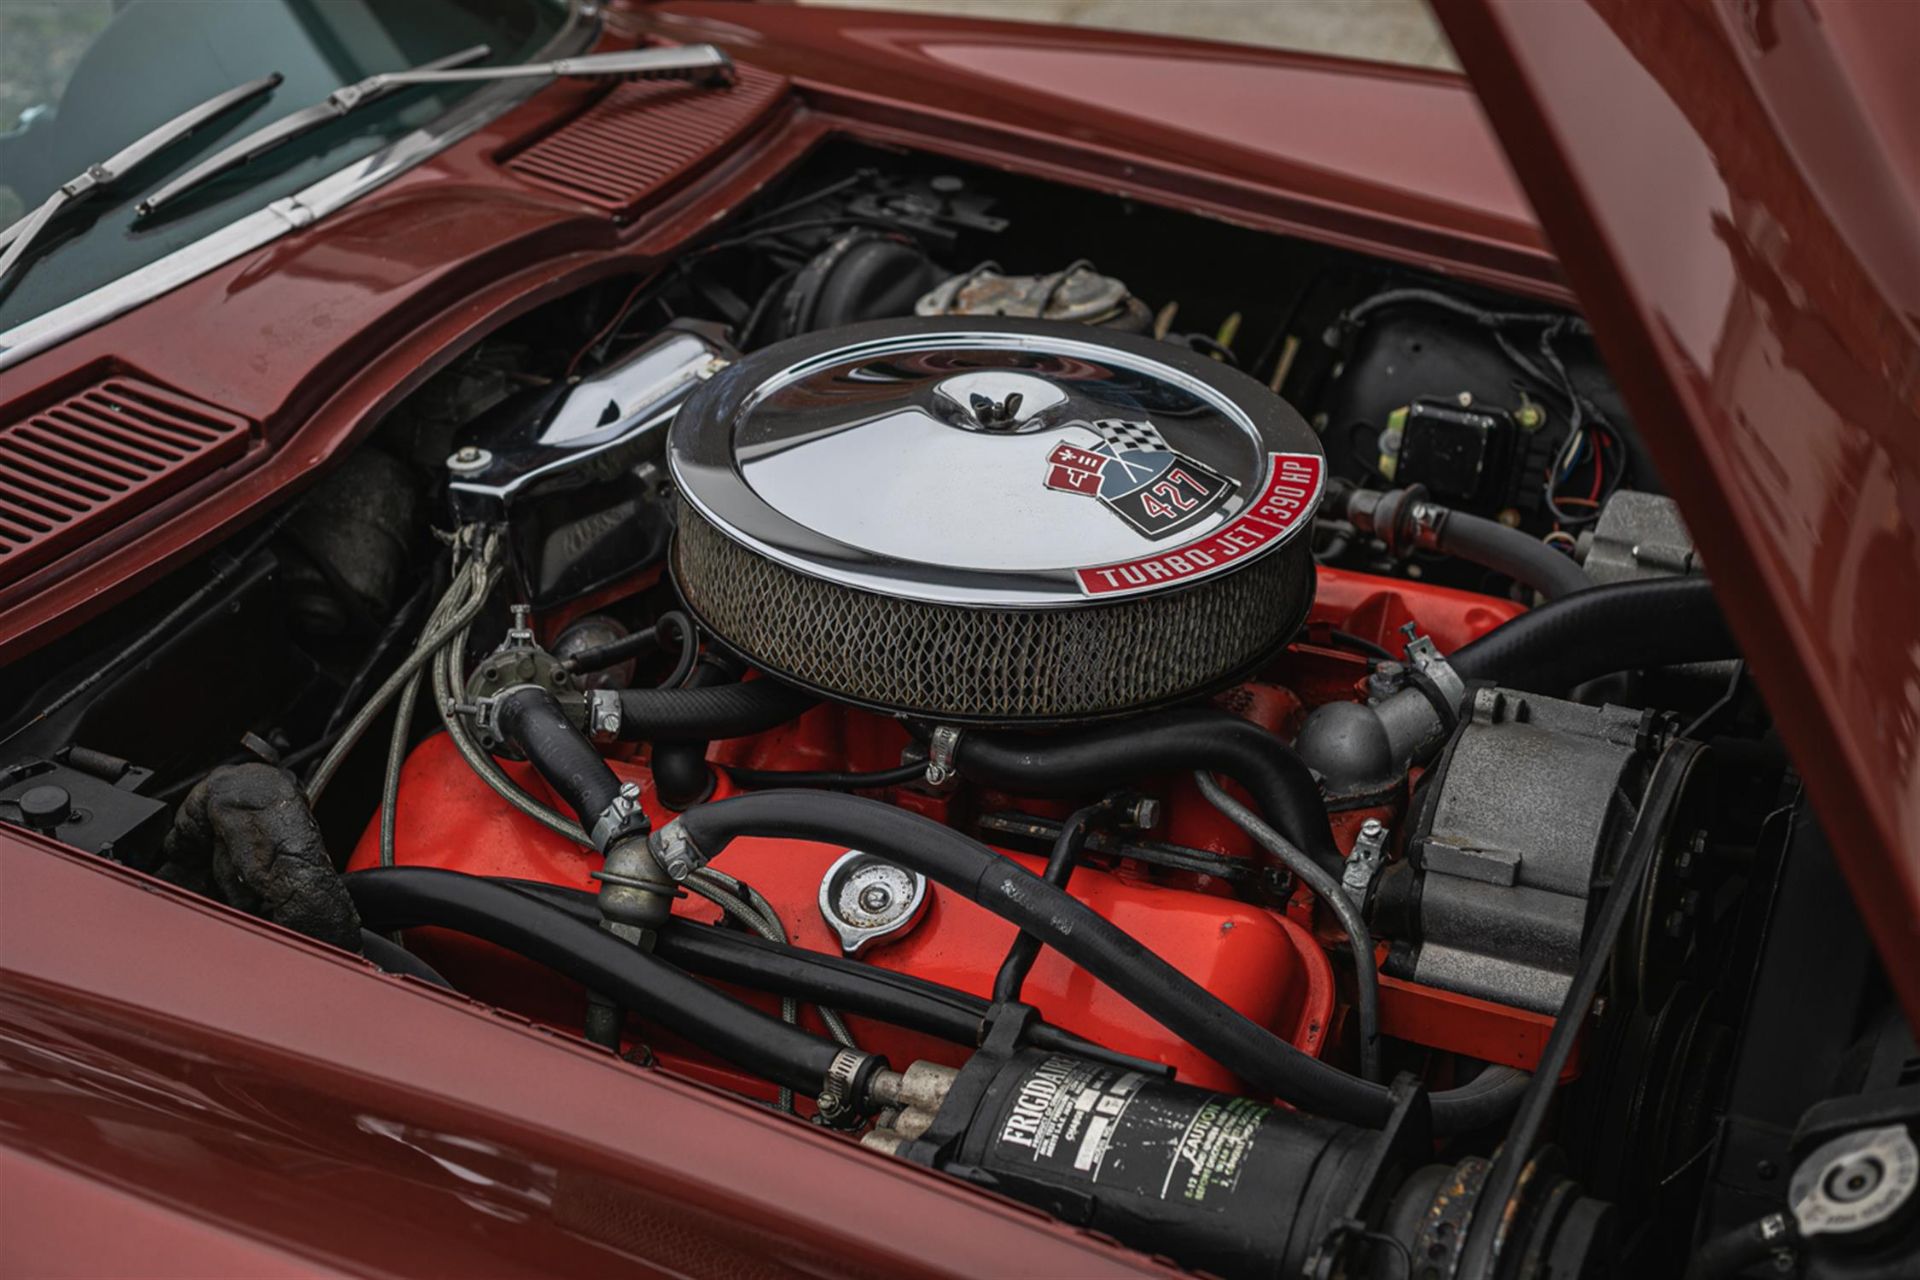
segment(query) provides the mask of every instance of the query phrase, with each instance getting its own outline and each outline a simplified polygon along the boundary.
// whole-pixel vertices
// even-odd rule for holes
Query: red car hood
[[[1541,3],[1524,0],[1435,0],[1440,17],[1476,87],[1697,541],[1910,1017],[1920,1016],[1920,306],[1920,23],[1920,9],[1811,0]]]

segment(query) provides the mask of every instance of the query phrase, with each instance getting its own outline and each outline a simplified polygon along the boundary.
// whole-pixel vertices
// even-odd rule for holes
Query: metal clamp
[[[522,603],[509,606],[513,621],[496,651],[503,651],[517,649],[528,649],[537,647],[535,634],[529,624],[531,609],[529,605]]]
[[[617,739],[624,718],[619,691],[612,689],[595,688],[586,691],[585,708],[586,729],[593,742],[603,745]]]
[[[682,821],[676,818],[649,836],[648,846],[656,862],[667,876],[677,882],[683,882],[696,870],[705,864],[706,860],[687,834]]]
[[[628,782],[621,785],[619,791],[597,817],[589,833],[590,838],[596,849],[605,854],[614,843],[623,837],[643,833],[648,829],[649,821],[639,801],[640,791],[637,784]]]
[[[855,1128],[862,1119],[856,1094],[860,1073],[872,1055],[849,1049],[842,1049],[833,1058],[824,1076],[822,1087],[816,1098],[818,1121],[827,1127],[845,1129]]]
[[[486,694],[470,694],[469,701],[452,703],[452,709],[468,719],[480,744],[491,751],[502,746],[506,740],[499,724],[499,712],[506,699],[524,689],[542,687],[528,682],[519,682]]]
[[[963,732],[956,726],[942,725],[935,728],[931,735],[925,777],[926,784],[933,788],[942,788],[951,784],[959,776],[955,760]]]
[[[1409,678],[1436,702],[1436,709],[1441,709],[1449,723],[1457,719],[1466,694],[1465,683],[1427,635],[1410,635],[1405,646],[1405,655],[1412,669]]]
[[[1347,895],[1358,905],[1364,907],[1373,881],[1387,861],[1387,845],[1388,828],[1376,819],[1367,819],[1362,825],[1344,867],[1342,878],[1342,886]]]

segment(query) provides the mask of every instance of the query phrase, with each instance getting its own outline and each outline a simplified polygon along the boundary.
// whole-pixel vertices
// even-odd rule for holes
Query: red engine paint
[[[1309,636],[1315,626],[1338,628],[1398,652],[1404,639],[1397,633],[1409,622],[1415,622],[1421,632],[1431,637],[1442,653],[1449,653],[1526,610],[1519,603],[1457,589],[1321,566],[1317,570],[1317,595],[1308,620]]]
[[[1157,884],[1143,876],[1088,867],[1075,874],[1070,891],[1230,1005],[1310,1053],[1320,1054],[1335,1005],[1331,965],[1309,931],[1275,913],[1230,899]],[[482,875],[530,878],[589,890],[599,859],[512,810],[463,762],[445,735],[435,735],[413,751],[403,770],[396,820],[396,862]],[[1205,1087],[1238,1089],[1234,1076],[1156,1024],[1123,998],[1049,950],[1041,952],[1023,994],[1053,1022],[1118,1050],[1173,1065],[1181,1078]],[[984,996],[1015,932],[1012,926],[939,886],[930,886],[932,899],[922,920],[902,939],[867,952],[871,963]],[[715,867],[750,883],[777,907],[794,943],[820,951],[837,953],[837,943],[816,908],[820,877],[844,849],[793,839],[740,839],[715,860]],[[577,1027],[582,1007],[579,990],[496,950],[443,936],[422,940],[421,949],[464,990],[542,1021]],[[966,1052],[957,1046],[855,1019],[855,1033],[863,1047],[885,1053],[898,1067],[919,1057],[957,1064]],[[642,786],[643,800],[658,823],[671,815],[655,806],[646,769],[616,759],[614,771]],[[353,870],[379,865],[377,817],[350,859]],[[552,798],[529,767],[508,764],[509,773],[536,795]],[[675,908],[687,918],[714,921],[719,912],[698,898]],[[1009,856],[1038,872],[1044,860],[1011,852]],[[679,1057],[648,1038],[662,1057]]]
[[[1236,901],[1224,883],[1199,874],[1160,872],[1130,864],[1081,870],[1072,891],[1231,1005],[1314,1055],[1333,1052],[1349,1019],[1327,954],[1345,946],[1336,925],[1303,889],[1281,914]],[[1524,610],[1515,603],[1441,587],[1322,568],[1316,602],[1302,639],[1275,660],[1261,678],[1219,694],[1215,704],[1290,739],[1312,705],[1362,695],[1366,660],[1330,644],[1335,628],[1395,648],[1408,621],[1450,652]],[[403,770],[395,833],[398,862],[593,889],[598,858],[516,813],[473,774],[442,735],[417,747]],[[1550,1020],[1524,1011],[1383,977],[1383,1029],[1400,1040],[1528,1069],[1537,1061]],[[1116,1049],[1172,1064],[1185,1080],[1234,1090],[1234,1077],[1050,951],[1041,953],[1024,992],[1052,1021]],[[898,765],[911,740],[898,721],[823,703],[791,723],[758,736],[716,743],[709,757],[718,764],[761,769],[884,770]],[[876,964],[985,996],[1013,934],[1012,926],[937,886],[927,914],[908,936],[868,953]],[[585,995],[578,987],[505,952],[454,936],[428,932],[418,937],[419,948],[465,990],[550,1025],[578,1028]],[[818,885],[841,849],[790,839],[742,839],[715,864],[751,884],[776,905],[794,943],[833,954],[838,944],[817,912]],[[1165,816],[1152,838],[1238,857],[1254,856],[1247,837],[1201,798],[1191,777],[1170,774],[1143,787],[1165,798]],[[955,826],[975,813],[1009,808],[1059,818],[1072,806],[1067,797],[1024,797],[981,791],[954,797],[896,788],[891,801]],[[902,1065],[918,1058],[958,1064],[963,1048],[882,1024],[849,1019],[861,1043]],[[681,1071],[748,1094],[771,1093],[697,1051],[644,1028],[647,1047]],[[1400,824],[1405,796],[1332,815],[1337,842],[1348,848],[1365,818]],[[619,776],[636,782],[656,823],[670,816],[655,804],[643,758],[610,758]],[[350,860],[355,870],[378,864],[377,814]],[[525,765],[506,766],[523,787],[551,801],[543,782]],[[675,908],[687,918],[715,922],[719,911],[692,897]],[[1043,859],[1009,851],[1008,856],[1038,872]],[[777,1000],[740,992],[771,1011]],[[733,792],[723,772],[716,799]],[[563,619],[541,619],[545,635]]]

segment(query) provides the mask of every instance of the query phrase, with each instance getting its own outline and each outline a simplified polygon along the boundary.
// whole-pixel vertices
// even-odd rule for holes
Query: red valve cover
[[[1329,960],[1306,929],[1280,915],[1234,900],[1088,867],[1074,874],[1070,891],[1226,1002],[1309,1053],[1320,1053],[1334,1012],[1334,988]],[[401,865],[438,867],[476,875],[530,879],[592,891],[599,858],[511,809],[464,763],[444,734],[436,734],[414,750],[403,770],[396,821],[396,861]],[[1120,1051],[1173,1065],[1182,1079],[1207,1087],[1236,1090],[1236,1078],[1061,957],[1043,949],[1022,992],[1052,1022]],[[1014,935],[1014,927],[938,885],[929,885],[930,905],[912,930],[863,953],[877,965],[985,996]],[[505,952],[462,938],[424,931],[410,942],[461,989],[538,1020],[577,1028],[585,998],[578,987]],[[838,955],[838,942],[817,909],[819,882],[844,849],[792,839],[737,839],[713,865],[753,886],[777,907],[793,943]],[[898,1068],[920,1058],[959,1064],[966,1050],[916,1033],[849,1018],[861,1047],[885,1054]],[[638,784],[656,825],[672,816],[655,805],[645,768],[613,759],[617,774]],[[377,817],[350,859],[355,870],[379,865]],[[507,771],[531,793],[552,803],[552,795],[526,765],[506,764]],[[752,1093],[765,1090],[727,1073],[684,1059],[678,1064]],[[687,898],[675,910],[691,919],[714,921],[720,913],[703,899]],[[647,1045],[663,1057],[681,1059],[676,1047],[647,1034]],[[1044,860],[1010,852],[1009,856],[1038,873]],[[775,1010],[778,1001],[762,997],[756,1002]]]
[[[1329,958],[1307,927],[1312,911],[1302,903],[1286,916],[1209,892],[1205,879],[1085,865],[1071,879],[1072,892],[1227,1003],[1316,1057],[1324,1051],[1341,1018]],[[1280,661],[1282,685],[1249,683],[1221,703],[1283,735],[1294,731],[1305,708],[1331,698],[1353,697],[1366,664],[1315,644],[1316,628],[1335,627],[1391,647],[1409,621],[1450,652],[1522,610],[1514,603],[1433,586],[1322,568],[1304,643]],[[516,812],[473,773],[441,733],[415,749],[402,772],[396,822],[396,861],[479,875],[527,879],[592,891],[599,858]],[[1042,950],[1022,992],[1050,1021],[1114,1049],[1172,1065],[1190,1083],[1235,1092],[1236,1078],[1052,951]],[[930,905],[913,929],[864,953],[868,962],[985,997],[1014,934],[1012,926],[940,886],[930,885]],[[715,759],[759,769],[884,769],[898,763],[906,735],[886,718],[828,705],[761,737],[716,744]],[[1547,1019],[1403,983],[1391,983],[1384,1009],[1388,1031],[1432,1046],[1531,1067]],[[408,940],[460,989],[550,1025],[578,1030],[587,997],[576,984],[495,947],[437,931],[420,931]],[[820,880],[843,848],[793,840],[743,838],[730,845],[714,866],[752,885],[776,907],[794,944],[837,955],[839,944],[817,909]],[[1166,778],[1163,839],[1232,855],[1251,856],[1247,840],[1199,798],[1190,778]],[[960,1064],[965,1048],[884,1024],[848,1018],[861,1047],[882,1053],[898,1068],[918,1058]],[[770,1096],[772,1090],[651,1028],[634,1026],[635,1040],[680,1070],[744,1093]],[[645,765],[611,758],[616,774],[636,783],[656,825],[672,816],[655,803]],[[355,870],[378,865],[378,814],[349,862]],[[555,798],[528,766],[504,765],[520,786],[551,804]],[[688,918],[713,923],[721,913],[703,899],[689,897],[675,908]],[[945,802],[904,790],[896,800],[940,816]],[[1369,810],[1335,815],[1343,844]],[[777,998],[740,992],[766,1010],[778,1010]],[[1037,873],[1043,858],[1006,853]],[[733,791],[723,772],[716,799]],[[809,1008],[802,1022],[825,1032]]]

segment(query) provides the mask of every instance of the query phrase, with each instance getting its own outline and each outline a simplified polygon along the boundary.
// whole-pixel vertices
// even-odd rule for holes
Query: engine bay
[[[1579,315],[1341,251],[954,162],[835,143],[667,261],[617,272],[503,322],[427,380],[295,501],[133,599],[0,672],[0,817],[656,1069],[734,1094],[1198,1270],[1229,1277],[1676,1274],[1705,1240],[1723,1274],[1894,1275],[1913,1249],[1919,1060],[1681,519]],[[1817,1016],[1770,997],[1786,976],[1827,998]]]

